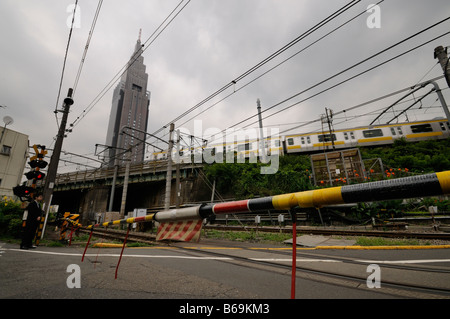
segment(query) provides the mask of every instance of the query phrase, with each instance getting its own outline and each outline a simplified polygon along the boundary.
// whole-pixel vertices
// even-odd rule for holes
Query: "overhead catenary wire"
[[[429,40],[406,51],[384,61],[357,74],[346,79],[323,90],[288,106],[282,109],[262,118],[265,119],[274,116],[310,99],[326,92],[349,81],[392,61],[415,50],[444,36],[450,34],[450,32],[446,32]],[[373,58],[390,49],[428,30],[433,27],[450,19],[450,17],[445,19],[399,42],[363,60],[344,70],[339,72],[328,78],[317,83],[312,86],[297,93],[265,109],[261,113],[268,111],[322,84],[350,70],[366,61]],[[234,127],[247,121],[255,117],[257,115],[252,115],[227,128],[228,129]],[[280,134],[297,128],[296,127],[280,132]],[[258,121],[254,121],[246,126],[254,125]],[[221,131],[225,132],[226,130]]]
[[[174,13],[182,4],[186,0],[181,0],[178,4],[143,44],[143,49],[138,54],[134,54],[132,57],[116,74],[106,85],[98,94],[93,100],[82,112],[70,125],[71,127],[75,127],[94,107],[112,87],[116,82],[133,64],[142,54],[146,50],[150,47],[150,46],[162,33],[172,22],[183,10],[187,6],[191,0],[189,0],[174,15]],[[152,42],[150,40],[153,38]]]
[[[299,42],[325,25],[345,12],[358,3],[359,1],[354,0],[345,5],[300,35],[255,65],[216,91],[203,100],[186,111],[152,134],[156,134],[160,132],[167,126],[171,123],[174,123],[180,119],[193,111],[212,99],[236,84],[238,82],[252,73]]]
[[[319,38],[311,43],[305,47],[296,52],[277,64],[243,85],[227,95],[218,101],[208,107],[179,125],[181,126],[187,123],[199,115],[204,113],[225,100],[239,91],[243,89],[261,78],[293,58],[311,47],[332,34],[359,17],[366,13],[366,9],[340,25]],[[381,0],[375,5],[379,5],[386,0]]]
[[[103,0],[99,0],[97,7],[91,26],[87,40],[85,46],[83,54],[77,73],[73,87],[72,86],[73,90],[72,96],[74,96],[81,74],[82,70],[86,57],[89,47],[94,31],[100,11],[102,6]]]
[[[318,86],[329,81],[346,72],[370,60],[419,35],[444,22],[448,21],[450,17],[448,17],[426,28],[421,30],[406,38],[376,53],[337,73],[295,94],[261,111],[261,113],[264,113]],[[382,62],[351,77],[315,94],[307,98],[308,99],[314,97],[351,80],[377,68],[415,50],[429,43],[450,33],[450,32],[446,32],[425,42],[399,54]],[[272,114],[263,118],[265,119],[282,112],[306,100],[304,99]],[[254,117],[256,115],[253,115],[233,125],[232,127],[236,126]]]
[[[71,26],[69,32],[66,48],[64,57],[62,70],[60,80],[57,96],[54,113],[55,113],[55,116],[57,123],[58,128],[59,126],[57,114],[57,109],[59,104],[59,100],[61,92],[63,80],[64,78],[65,68],[67,60],[68,53],[72,35],[75,18],[76,10],[78,6],[78,0],[75,1],[74,9],[72,17]]]

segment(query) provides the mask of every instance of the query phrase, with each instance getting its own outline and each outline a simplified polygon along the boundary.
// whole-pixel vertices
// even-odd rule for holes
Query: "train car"
[[[264,144],[265,154],[269,156],[277,154],[281,156],[286,154],[313,153],[326,150],[341,149],[354,148],[360,146],[376,146],[393,144],[396,139],[403,138],[409,141],[419,141],[433,139],[444,139],[450,137],[450,125],[446,118],[437,118],[437,119],[402,123],[365,126],[335,130],[331,133],[321,132],[316,132],[265,138]],[[260,156],[260,141],[256,139],[246,139],[246,140],[223,143],[214,143],[205,147],[184,148],[179,151],[179,159],[181,163],[192,163],[193,157],[196,162],[200,161],[212,163],[221,155],[232,153],[240,160],[256,158]],[[167,150],[153,153],[152,160],[167,160]],[[171,154],[175,161],[176,150]],[[224,163],[227,158],[223,157]]]
[[[408,141],[417,141],[433,139],[444,139],[450,137],[450,128],[449,123],[446,119],[441,118],[432,120],[368,126],[336,130],[331,133],[325,133],[319,132],[300,134],[294,134],[285,136],[285,141],[284,150],[286,154],[307,153],[333,149],[333,144],[335,149],[353,148],[359,146],[373,146],[393,144],[395,140],[403,137]]]

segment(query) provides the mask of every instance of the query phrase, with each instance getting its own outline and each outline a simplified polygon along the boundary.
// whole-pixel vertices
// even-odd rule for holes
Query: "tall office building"
[[[128,63],[127,68],[113,94],[112,105],[109,122],[106,140],[106,145],[111,146],[107,158],[107,165],[113,167],[116,149],[118,154],[121,154],[119,158],[119,165],[125,165],[128,154],[123,154],[123,150],[132,147],[131,157],[131,164],[135,164],[143,162],[145,153],[145,145],[144,141],[146,136],[143,132],[147,132],[147,127],[150,99],[150,93],[147,89],[148,76],[144,63],[144,59],[141,55],[143,51],[139,34],[133,55]],[[129,127],[123,130],[124,127]]]

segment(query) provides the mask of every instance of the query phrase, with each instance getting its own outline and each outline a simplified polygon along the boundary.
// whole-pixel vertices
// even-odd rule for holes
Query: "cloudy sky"
[[[337,76],[333,76],[363,60],[450,16],[450,2],[446,0],[384,0],[377,11],[366,12],[367,6],[377,1],[360,1],[343,13],[263,64],[258,64],[346,5],[350,0],[147,0],[106,0],[102,4],[76,89],[68,121],[75,124],[62,145],[64,151],[94,158],[95,145],[105,143],[113,90],[119,79],[118,75],[131,56],[140,31],[145,50],[143,54],[149,76],[148,89],[151,93],[148,132],[167,139],[167,129],[160,129],[188,110],[196,108],[174,124],[194,133],[194,120],[201,121],[203,130],[209,128],[226,129],[245,119],[251,119],[239,124],[240,128],[256,126],[257,98],[261,101],[264,126],[277,128],[282,132],[294,127],[299,133],[318,130],[322,127],[319,121],[307,126],[299,126],[303,123],[320,119],[326,107],[339,114],[334,117],[335,128],[368,125],[380,112],[408,91],[366,105],[341,114],[339,112],[442,75],[442,69],[432,55],[436,46],[450,46],[450,35],[440,36],[450,30],[450,19]],[[70,43],[60,97],[57,101],[68,38],[74,0],[0,0],[0,106],[0,117],[11,116],[15,122],[7,127],[29,135],[30,145],[42,144],[52,148],[62,114],[54,115],[55,108],[60,108],[69,88],[73,87],[99,1],[80,0]],[[399,121],[428,119],[445,116],[435,95],[431,94],[420,103],[421,108],[400,117]],[[322,93],[317,93],[435,38],[439,38],[364,74]],[[409,97],[395,108],[397,113],[430,90],[431,85]],[[175,9],[179,13],[156,39],[151,35]],[[450,102],[449,90],[444,80],[438,80],[445,97]],[[76,156],[62,156],[74,162],[96,164]],[[85,169],[83,166],[66,163],[65,170]],[[393,117],[392,111],[380,120],[388,121]],[[362,14],[347,24],[343,24],[358,15]]]

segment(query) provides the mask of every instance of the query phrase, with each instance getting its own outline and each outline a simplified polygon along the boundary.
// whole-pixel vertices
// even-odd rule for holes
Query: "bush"
[[[20,202],[13,201],[13,200],[7,197],[3,197],[0,201],[0,235],[12,237],[18,237],[20,234],[22,222],[23,210]]]

